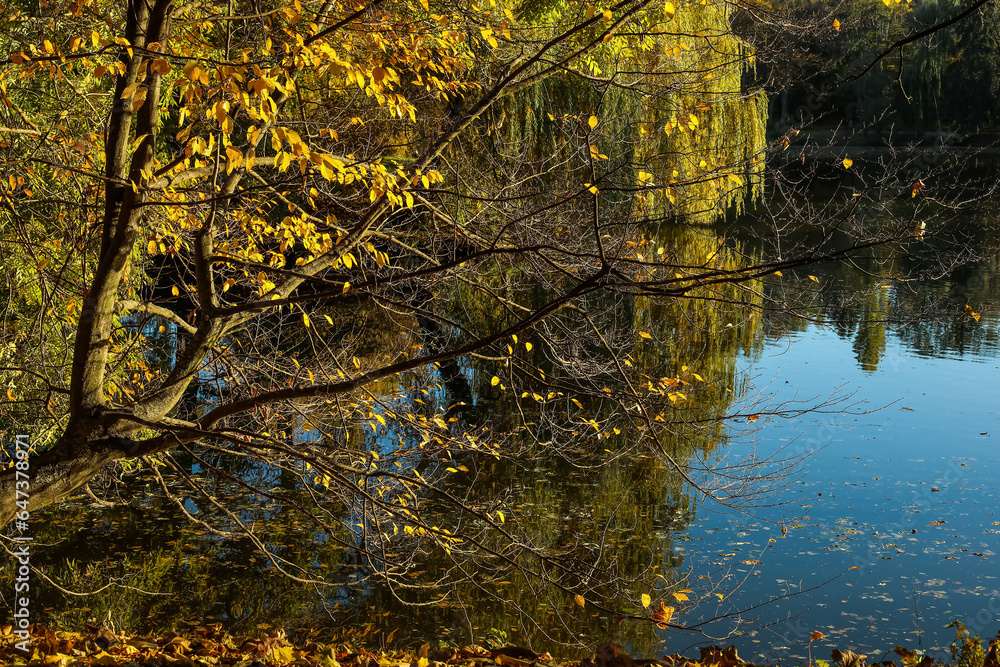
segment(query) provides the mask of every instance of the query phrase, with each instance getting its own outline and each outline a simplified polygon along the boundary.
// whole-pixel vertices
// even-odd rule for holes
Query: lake
[[[780,526],[751,518],[704,511],[681,538],[692,562],[711,560],[707,574],[741,586],[729,599],[738,607],[749,607],[777,596],[788,595],[753,612],[754,619],[773,624],[735,642],[747,657],[775,660],[789,654],[801,657],[814,630],[827,635],[814,646],[856,650],[877,658],[897,644],[943,657],[955,634],[946,624],[961,619],[974,633],[988,639],[1000,628],[1000,510],[997,477],[1000,453],[997,449],[1000,353],[995,345],[968,350],[949,348],[930,356],[894,334],[887,337],[884,355],[877,370],[863,370],[851,338],[812,324],[804,331],[767,343],[757,359],[746,361],[746,372],[784,395],[821,396],[835,386],[856,392],[851,397],[882,408],[870,414],[811,416],[763,425],[754,444],[766,450],[783,445],[812,452],[785,497],[794,505],[765,509],[763,517],[787,522],[784,538]],[[996,327],[996,317],[985,313],[979,325]],[[751,443],[737,441],[730,446],[736,456]],[[813,653],[825,658],[828,652],[820,648]]]
[[[735,644],[745,659],[803,661],[813,631],[825,633],[813,646],[813,657],[828,658],[830,649],[853,649],[879,659],[897,643],[943,658],[955,633],[945,625],[958,619],[985,639],[1000,629],[1000,515],[998,475],[1000,328],[997,260],[984,244],[983,260],[923,275],[921,259],[865,264],[856,271],[837,264],[764,280],[762,293],[794,304],[750,320],[718,321],[694,334],[655,333],[660,340],[686,340],[690,348],[654,351],[673,363],[691,356],[733,383],[732,419],[715,431],[682,436],[674,446],[719,466],[773,456],[770,496],[750,495],[757,505],[738,512],[705,498],[647,460],[597,460],[591,468],[571,467],[556,457],[504,464],[469,458],[481,485],[506,500],[520,524],[551,538],[551,547],[593,553],[595,543],[621,551],[622,572],[637,576],[654,561],[666,589],[650,591],[657,602],[680,585],[690,586],[690,604],[679,604],[675,622],[692,625],[720,616],[697,633],[668,631],[573,606],[572,602],[497,576],[475,591],[451,590],[428,607],[412,606],[420,597],[379,585],[375,568],[262,498],[248,499],[237,510],[245,523],[265,527],[273,553],[329,578],[330,587],[294,586],[245,539],[219,539],[183,519],[179,509],[205,517],[215,510],[199,498],[166,499],[149,471],[119,470],[99,482],[119,503],[110,510],[80,503],[50,508],[39,519],[39,537],[54,544],[32,559],[69,588],[102,591],[82,604],[43,587],[38,620],[68,626],[100,621],[145,630],[164,629],[185,619],[195,623],[222,622],[236,631],[250,632],[279,624],[298,627],[298,636],[403,644],[425,638],[457,643],[510,641],[544,650],[577,634],[586,642],[617,641],[639,654],[684,652],[709,643]],[[502,422],[511,405],[491,391],[491,367],[470,362],[427,384],[424,399],[447,407],[459,390],[478,413]],[[275,470],[249,466],[239,472],[278,493],[298,493],[295,480]],[[995,238],[992,219],[981,208],[954,223],[983,239]],[[682,332],[682,326],[650,305],[637,304],[634,320]],[[763,237],[751,216],[726,233],[749,248]],[[448,566],[430,555],[414,582],[430,581]],[[386,455],[396,446],[391,436],[367,434],[364,445]],[[206,463],[178,456],[193,476],[204,472]],[[622,613],[645,614],[635,601],[622,603]],[[615,506],[619,489],[631,493],[627,508]],[[665,237],[687,239],[676,230],[660,230]],[[785,469],[784,459],[802,459],[799,466]],[[615,526],[609,535],[595,537],[601,526]],[[822,405],[820,411],[795,412],[807,405]],[[215,493],[234,492],[221,482]]]
[[[801,312],[813,321],[764,334],[762,348],[746,353],[741,369],[764,394],[774,393],[776,400],[821,399],[835,390],[845,397],[846,413],[810,414],[788,419],[763,417],[753,437],[733,437],[728,454],[739,459],[756,450],[809,455],[779,499],[788,505],[761,508],[756,517],[713,511],[707,506],[680,538],[692,564],[710,581],[726,580],[737,589],[727,600],[739,609],[761,604],[741,623],[717,624],[728,631],[748,631],[734,642],[747,658],[774,661],[790,656],[804,658],[814,630],[826,635],[813,643],[813,656],[828,659],[831,648],[867,653],[871,660],[896,659],[894,645],[923,650],[937,658],[946,658],[956,631],[945,626],[958,620],[986,641],[1000,631],[1000,486],[997,482],[1000,397],[996,259],[986,259],[923,281],[885,281],[839,269],[816,274],[822,286]],[[980,212],[965,219],[961,226],[991,229],[993,214]],[[853,292],[864,295],[845,306],[838,300]],[[965,311],[967,304],[982,314],[978,321]],[[767,626],[755,631],[749,617]]]

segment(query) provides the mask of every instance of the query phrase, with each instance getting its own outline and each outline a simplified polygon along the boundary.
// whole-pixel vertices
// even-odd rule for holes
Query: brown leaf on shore
[[[710,665],[714,667],[734,667],[744,662],[739,656],[734,645],[731,645],[724,649],[720,646],[708,647],[704,647],[700,648],[701,656],[700,664],[704,665]]]
[[[841,651],[838,649],[834,649],[832,653],[832,658],[834,661],[839,662],[845,667],[864,667],[864,661],[868,656],[864,654],[859,654],[852,651]]]

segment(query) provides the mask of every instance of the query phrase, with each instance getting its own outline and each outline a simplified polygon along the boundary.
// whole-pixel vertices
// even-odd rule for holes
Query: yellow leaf
[[[725,599],[724,598],[723,594],[717,593],[714,594],[721,600]]]
[[[589,127],[592,129],[596,128],[599,122],[596,116],[590,116],[588,123]]]
[[[342,293],[346,293],[349,291],[350,287],[350,283],[347,281],[344,282]]]
[[[605,21],[611,21],[612,19],[613,14],[612,14],[611,10],[605,10],[603,13],[603,17]]]
[[[644,608],[648,608],[651,602],[651,599],[649,595],[644,593],[641,597],[641,601],[642,605]]]
[[[303,313],[302,316],[303,323],[306,328],[310,328],[310,320],[309,316],[305,313]]]
[[[424,10],[428,12],[429,8],[428,0],[420,0],[420,3]]]
[[[148,253],[152,255],[156,253],[157,249],[157,245],[156,241],[151,239],[148,243],[147,248]]]
[[[821,639],[825,637],[825,636],[822,632],[818,631],[814,631],[811,636],[810,638],[810,642],[811,642],[817,639]]]
[[[16,399],[15,395],[12,389],[8,389],[7,394],[8,399],[11,401],[15,401]]]
[[[652,335],[648,333],[640,330],[639,334],[642,338],[647,339],[652,339]]]
[[[482,37],[489,43],[492,48],[497,48],[498,44],[497,40],[493,36],[493,31],[488,28],[482,28],[481,33]]]
[[[525,347],[527,351],[531,351],[532,347],[533,347],[532,344],[533,343],[527,342],[525,343]]]
[[[672,594],[674,598],[678,600],[679,601],[685,601],[689,600],[689,598],[686,594],[681,592],[677,592]]]
[[[586,17],[584,17],[588,20],[592,18],[594,16],[595,12],[595,7],[592,5],[588,5],[586,12]]]
[[[738,176],[734,174],[729,174],[728,176],[729,180],[733,181],[736,185],[742,187],[744,184],[743,180]]]
[[[491,380],[491,386],[496,386],[500,383],[500,379],[496,376],[494,376]]]
[[[664,8],[664,12],[668,19],[673,17],[675,13],[676,9],[672,2],[667,1]]]
[[[775,275],[779,277],[782,277],[783,275],[781,271],[775,271],[774,274]]]
[[[808,275],[809,279],[817,283],[819,283],[819,279],[815,276],[811,275]]]
[[[570,399],[577,407],[582,409],[583,407],[581,403],[578,399],[574,398]]]
[[[173,286],[171,289],[173,296],[179,296],[179,290],[177,286]]]
[[[275,646],[271,648],[272,660],[280,665],[284,665],[290,663],[295,660],[294,647],[290,646],[280,647]]]
[[[853,164],[853,160],[849,158],[845,158],[842,163],[845,169],[849,169]]]
[[[226,146],[227,163],[226,166],[226,173],[229,174],[240,167],[243,161],[243,154],[240,150],[233,146]]]
[[[498,510],[496,513],[498,518],[501,523],[505,523],[505,518],[504,514],[500,511]]]
[[[575,596],[574,601],[577,605],[581,607],[581,608],[585,606],[585,600],[582,595],[577,595]]]
[[[833,26],[833,27],[835,31],[839,31],[841,26],[841,25],[838,19],[834,19]]]
[[[136,90],[141,84],[137,82],[126,87],[120,95],[120,99],[128,99],[132,97]]]

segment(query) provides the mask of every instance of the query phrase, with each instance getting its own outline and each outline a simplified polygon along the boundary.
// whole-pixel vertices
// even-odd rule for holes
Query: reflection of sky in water
[[[850,341],[828,330],[811,327],[805,332],[771,344],[747,370],[781,398],[823,397],[840,384],[878,411],[865,415],[807,415],[796,420],[768,420],[756,438],[764,450],[791,441],[790,451],[816,450],[806,462],[806,475],[788,491],[793,504],[761,511],[763,518],[785,519],[790,531],[782,539],[780,526],[747,516],[715,511],[706,503],[681,545],[700,569],[717,579],[729,571],[731,584],[749,577],[729,601],[742,608],[780,594],[813,587],[845,572],[843,576],[820,589],[782,600],[753,613],[762,622],[779,622],[735,643],[748,659],[759,657],[805,656],[809,635],[816,629],[828,636],[814,643],[813,657],[828,659],[831,648],[856,649],[876,659],[896,644],[929,650],[941,658],[956,635],[946,624],[960,619],[986,640],[1000,630],[1000,508],[997,483],[1000,391],[998,349],[989,349],[990,356],[931,358],[910,353],[891,333],[877,372],[862,371]],[[731,445],[734,454],[752,445],[747,441]],[[670,639],[671,649],[681,649],[684,640]],[[764,561],[755,567],[741,562],[757,559]]]

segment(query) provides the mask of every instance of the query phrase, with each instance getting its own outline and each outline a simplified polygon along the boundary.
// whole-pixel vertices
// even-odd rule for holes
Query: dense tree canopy
[[[996,133],[998,125],[991,111],[1000,100],[1000,64],[997,47],[1000,42],[1000,7],[990,2],[957,3],[934,0],[900,3],[869,0],[833,5],[788,0],[772,7],[781,18],[762,30],[769,47],[761,52],[766,64],[760,71],[770,77],[771,88],[782,91],[774,100],[771,124],[782,129],[816,121],[825,126],[842,126],[844,130],[866,130],[887,136],[894,131],[908,139],[923,139],[927,133],[943,133],[957,143],[984,133]],[[905,46],[878,60],[889,44],[906,41]]]

